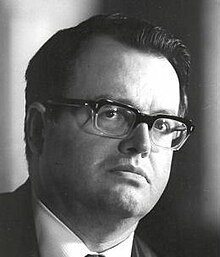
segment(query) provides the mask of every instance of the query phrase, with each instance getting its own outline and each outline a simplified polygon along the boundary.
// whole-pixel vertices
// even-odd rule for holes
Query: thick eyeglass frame
[[[179,150],[190,135],[194,131],[195,127],[191,120],[181,117],[172,115],[164,114],[149,115],[144,113],[130,105],[121,103],[117,101],[115,101],[108,99],[100,99],[95,101],[93,100],[74,99],[62,98],[56,98],[47,100],[46,105],[64,106],[68,107],[72,107],[89,106],[93,111],[93,126],[102,134],[100,135],[108,136],[112,138],[123,138],[129,135],[138,125],[142,123],[146,123],[150,130],[157,119],[163,118],[170,119],[181,122],[185,125],[187,130],[185,138],[179,145],[172,147],[166,148],[168,147],[158,146],[159,147],[172,150]],[[99,109],[105,105],[113,105],[124,108],[130,111],[135,114],[136,119],[126,133],[120,136],[109,135],[104,133],[96,124],[96,120],[98,113]]]

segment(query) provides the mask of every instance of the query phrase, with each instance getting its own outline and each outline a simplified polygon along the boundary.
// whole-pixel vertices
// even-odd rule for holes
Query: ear
[[[29,107],[26,119],[26,130],[27,142],[29,147],[32,152],[33,153],[39,155],[41,154],[43,150],[43,146],[45,138],[45,124],[46,126],[45,117],[45,113],[46,109],[45,108],[41,103],[37,102],[35,102]]]

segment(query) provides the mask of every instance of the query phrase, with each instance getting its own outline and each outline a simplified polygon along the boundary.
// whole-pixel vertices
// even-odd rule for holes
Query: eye
[[[172,126],[171,121],[167,119],[159,119],[157,120],[156,120],[154,124],[154,128],[159,132],[163,134],[167,134],[172,132],[172,128],[171,130]]]
[[[133,117],[131,112],[122,107],[111,105],[104,105],[106,106],[102,106],[99,110],[97,120],[97,126],[101,129],[107,131],[113,131],[111,130],[118,131],[127,131],[130,126],[131,122],[133,122]]]
[[[102,113],[103,119],[105,116],[105,118],[113,120],[116,119],[124,119],[123,115],[115,108],[116,109],[110,110],[104,110],[106,111]]]
[[[103,106],[99,111],[99,118],[101,118],[103,120],[115,121],[119,122],[120,121],[124,121],[126,118],[126,112],[121,109],[120,107],[114,106]]]
[[[127,133],[134,123],[136,117],[134,113],[128,109],[122,106],[112,105],[103,105],[98,111],[95,122],[96,122],[96,127],[104,133],[104,134],[116,136],[121,136]]]
[[[109,119],[112,119],[117,117],[118,115],[119,117],[119,114],[117,110],[118,109],[113,109],[115,110],[107,110],[103,113],[101,114],[104,116]]]

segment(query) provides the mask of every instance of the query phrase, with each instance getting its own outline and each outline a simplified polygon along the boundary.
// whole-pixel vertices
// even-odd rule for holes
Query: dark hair
[[[31,60],[26,71],[26,79],[27,83],[26,90],[26,116],[30,104],[37,101],[42,103],[49,99],[62,94],[63,89],[67,77],[68,69],[74,62],[85,44],[93,37],[99,35],[107,35],[125,45],[153,54],[166,57],[174,67],[178,76],[180,84],[180,100],[179,115],[183,116],[187,108],[187,98],[186,91],[189,80],[190,56],[187,49],[184,44],[162,28],[153,25],[145,20],[140,20],[136,18],[127,17],[120,14],[113,14],[111,15],[97,15],[81,23],[77,26],[59,31],[50,38],[39,50]],[[26,142],[26,150],[27,160],[30,155],[30,150]],[[25,139],[26,137],[26,127],[25,129]]]

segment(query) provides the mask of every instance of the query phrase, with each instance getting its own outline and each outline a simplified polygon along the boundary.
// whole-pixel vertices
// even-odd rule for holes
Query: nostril
[[[131,148],[127,148],[127,153],[132,154],[130,155],[137,154],[138,153],[137,149],[134,147],[129,147]]]
[[[148,152],[145,152],[141,153],[141,158],[146,158],[148,156]]]

